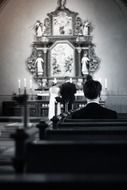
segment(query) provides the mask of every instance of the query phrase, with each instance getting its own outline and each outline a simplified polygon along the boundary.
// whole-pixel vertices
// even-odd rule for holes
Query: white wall
[[[99,70],[95,74],[94,78],[102,78],[102,83],[104,83],[104,78],[108,78],[108,93],[117,95],[119,94],[126,95],[127,93],[126,77],[127,67],[127,51],[126,53],[127,47],[127,16],[114,2],[116,1],[110,0],[67,0],[67,7],[71,10],[79,13],[79,16],[83,19],[87,19],[91,21],[94,26],[93,37],[93,41],[96,45],[96,53],[101,59],[101,65]],[[27,70],[25,60],[30,56],[31,50],[31,45],[34,39],[32,27],[37,19],[43,21],[47,13],[54,11],[57,5],[57,0],[15,0],[9,0],[7,5],[1,10],[0,15],[0,94],[12,94],[12,92],[17,91],[18,82],[18,78],[27,78],[27,82],[31,77],[30,73]],[[111,104],[116,104],[120,105],[121,101],[121,96],[114,102],[111,97]],[[123,112],[127,112],[126,107],[127,104],[126,100],[123,104],[125,108],[124,108]],[[35,86],[36,89],[36,83]]]

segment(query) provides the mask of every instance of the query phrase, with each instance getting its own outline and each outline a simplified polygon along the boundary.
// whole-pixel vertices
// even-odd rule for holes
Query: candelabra
[[[29,112],[27,102],[28,98],[27,91],[26,93],[26,88],[24,88],[24,94],[14,95],[13,98],[16,102],[17,101],[20,106],[21,106],[22,110],[23,120],[24,128],[27,128],[28,124],[29,117],[28,110]]]

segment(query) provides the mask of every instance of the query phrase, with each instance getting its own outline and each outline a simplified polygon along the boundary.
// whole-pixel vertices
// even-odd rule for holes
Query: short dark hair
[[[89,74],[86,76],[86,81],[93,80],[92,76]]]
[[[87,81],[83,86],[83,89],[85,97],[92,100],[92,99],[96,99],[99,95],[100,96],[102,88],[102,86],[100,82],[98,81],[92,80]]]

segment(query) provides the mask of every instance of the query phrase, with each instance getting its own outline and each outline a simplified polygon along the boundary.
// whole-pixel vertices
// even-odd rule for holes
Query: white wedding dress
[[[59,96],[60,91],[59,87],[55,86],[51,86],[53,87],[50,87],[49,92],[50,97],[49,100],[49,105],[48,118],[49,120],[54,117],[52,116],[55,116],[55,105],[56,99],[55,98]],[[61,111],[60,103],[57,103],[56,114],[56,115],[60,115]]]

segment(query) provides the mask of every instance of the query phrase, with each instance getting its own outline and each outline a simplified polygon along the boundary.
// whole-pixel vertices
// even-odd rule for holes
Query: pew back
[[[66,118],[62,121],[67,122],[102,122],[100,121],[105,122],[127,122],[127,119],[125,118],[111,119],[76,119]]]
[[[54,128],[50,127],[46,128],[45,133],[45,139],[48,140],[126,140],[127,138],[127,120],[125,119],[117,119],[119,120],[113,119],[106,119],[104,120],[100,119],[94,120],[96,119],[90,120],[92,119],[84,120],[77,120],[79,119],[74,120],[70,119],[70,120],[63,122],[58,123],[57,127]]]
[[[99,142],[101,141],[90,141],[92,142],[86,141],[82,141],[78,142],[74,141],[42,141],[34,143],[29,143],[26,148],[26,167],[25,172],[28,173],[46,173],[44,174],[53,173],[62,173],[83,174],[127,174],[127,141],[119,142],[105,141]]]
[[[113,126],[115,127],[118,126],[122,126],[127,127],[127,121],[123,120],[125,121],[120,120],[122,121],[113,120],[109,121],[111,120],[105,120],[107,121],[100,120],[96,121],[96,120],[91,121],[87,121],[83,120],[85,121],[71,121],[67,122],[66,120],[66,122],[62,122],[58,123],[57,127],[60,128],[70,128],[74,127],[72,128],[91,127],[101,127],[108,126],[106,127],[111,126],[109,127]]]
[[[126,140],[127,138],[127,127],[118,126],[116,127],[109,126],[105,126],[103,127],[81,127],[75,128],[71,127],[67,128],[55,128],[57,129],[50,128],[50,127],[45,130],[45,139],[48,140],[75,140],[79,141],[84,140],[89,140],[89,141],[93,140],[97,141],[102,140],[108,141],[109,140],[116,141]]]

